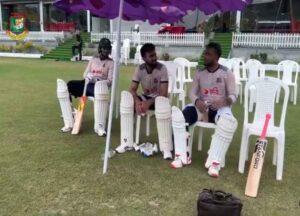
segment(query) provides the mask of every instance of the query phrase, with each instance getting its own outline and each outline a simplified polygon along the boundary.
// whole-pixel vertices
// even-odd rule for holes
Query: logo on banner
[[[26,28],[25,24],[26,18],[23,14],[17,13],[12,13],[12,14],[9,19],[9,30],[6,31],[7,34],[11,39],[16,40],[22,40],[28,35],[28,31]]]

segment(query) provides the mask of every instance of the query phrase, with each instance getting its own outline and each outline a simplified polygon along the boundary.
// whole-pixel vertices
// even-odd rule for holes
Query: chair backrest
[[[178,75],[181,75],[181,77],[176,77],[178,78],[177,81],[179,81],[179,79],[184,79],[182,80],[188,79],[192,78],[191,77],[190,63],[191,62],[186,59],[181,57],[177,57],[179,58],[174,59],[174,63],[178,64],[179,65],[181,69],[179,70],[181,70]]]
[[[126,47],[130,47],[130,41],[131,43],[130,39],[126,38],[128,39],[124,39],[123,42],[123,46]]]
[[[282,71],[282,78],[281,78],[283,82],[288,83],[297,83],[298,74],[299,70],[299,66],[297,62],[289,60],[283,60],[285,61],[281,61],[278,65],[278,78],[280,78],[280,74]],[[295,71],[295,79],[293,82],[293,74]]]
[[[239,58],[233,58],[231,59],[232,65],[232,70],[235,76],[236,80],[236,82],[238,82],[242,79],[240,78],[246,78],[246,72],[245,61],[244,63],[243,59]],[[242,71],[242,76],[241,74]]]
[[[220,57],[218,61],[219,64],[224,66],[228,68],[230,70],[232,70],[232,63],[231,59],[228,59]]]
[[[248,81],[250,81],[259,78],[263,78],[265,75],[265,68],[261,62],[255,59],[249,59],[246,63],[246,70]]]
[[[274,126],[275,102],[276,96],[278,89],[283,88],[284,90],[284,100],[282,105],[280,122],[279,127],[284,129],[284,125],[287,108],[287,106],[289,95],[289,87],[280,80],[276,78],[270,77],[265,77],[263,78],[259,78],[251,80],[246,84],[245,89],[245,97],[244,110],[245,108],[244,117],[244,124],[249,123],[249,116],[248,118],[249,113],[248,109],[249,107],[248,103],[249,99],[249,89],[251,86],[255,86],[256,92],[256,105],[254,115],[253,123],[260,125],[263,125],[265,118],[266,114],[269,113],[273,116],[270,121],[270,126]]]
[[[136,48],[135,61],[136,64],[142,64],[143,62],[143,60],[140,52],[142,45],[138,45]]]
[[[111,58],[114,60],[116,60],[117,50],[116,49],[117,45],[116,42],[117,41],[113,42],[112,47]]]
[[[181,81],[177,87],[177,83],[176,78],[177,78],[176,74],[178,74],[178,70],[180,70],[180,65],[171,61],[160,61],[161,63],[165,65],[168,71],[169,81],[168,92],[171,93],[175,90],[182,89],[183,91],[183,82]]]

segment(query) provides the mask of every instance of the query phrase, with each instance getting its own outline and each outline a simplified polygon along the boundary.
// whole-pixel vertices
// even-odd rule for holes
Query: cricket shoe
[[[61,132],[64,133],[66,133],[72,131],[72,127],[63,126],[65,127],[61,128]]]
[[[99,135],[97,136],[104,137],[106,136],[106,131],[102,128],[101,127],[96,129],[95,128],[95,133],[96,133]]]
[[[131,145],[123,144],[122,146],[122,144],[118,146],[115,150],[116,152],[122,154],[120,153],[125,153],[126,151],[130,151],[134,149],[135,148]]]
[[[210,176],[216,178],[220,177],[219,176],[219,172],[221,167],[219,162],[215,161],[213,161],[210,166],[208,170],[209,177]]]
[[[191,163],[191,159],[192,158],[188,157],[188,161],[187,164],[184,164],[180,158],[181,157],[176,156],[174,160],[170,165],[172,168],[176,169],[181,168],[185,165],[190,165]]]

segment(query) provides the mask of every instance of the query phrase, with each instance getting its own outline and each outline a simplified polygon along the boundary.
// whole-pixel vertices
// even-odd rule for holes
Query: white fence
[[[63,39],[65,36],[64,32],[35,32],[31,31],[33,32],[28,32],[28,34],[24,40],[27,41],[56,41],[59,39]],[[7,35],[5,31],[1,31],[0,34],[0,41],[11,41],[12,39]]]
[[[263,47],[276,49],[281,48],[300,48],[300,34],[286,33],[234,33],[232,37],[232,46],[235,47]]]
[[[197,46],[204,47],[204,38],[205,40],[204,34],[200,33],[196,33],[174,34],[160,34],[153,32],[146,32],[136,33],[126,32],[122,32],[121,37],[122,41],[127,38],[131,40],[133,44],[137,44],[152,43],[156,45],[179,46]],[[111,40],[111,41],[115,41],[117,37],[116,33],[110,34],[112,33],[98,33],[92,32],[91,35],[91,42],[99,42],[101,38],[105,37]]]

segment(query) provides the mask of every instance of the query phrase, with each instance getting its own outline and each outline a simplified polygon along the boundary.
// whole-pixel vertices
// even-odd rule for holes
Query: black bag
[[[199,194],[198,203],[197,201],[198,216],[240,216],[241,214],[242,206],[243,206],[240,199],[232,195],[232,194],[221,191],[215,191],[207,189],[205,189]]]

